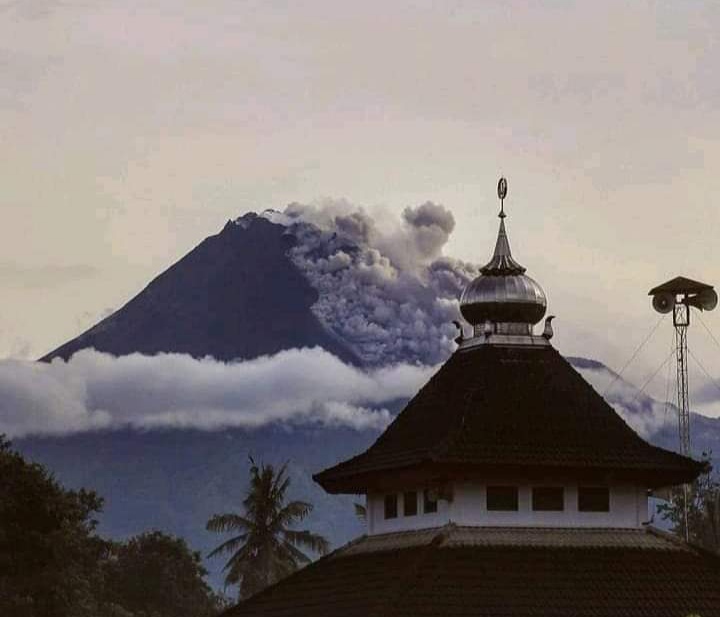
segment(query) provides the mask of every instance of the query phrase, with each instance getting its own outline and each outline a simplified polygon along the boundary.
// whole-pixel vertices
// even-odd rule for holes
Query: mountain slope
[[[347,362],[357,363],[356,355],[325,328],[311,310],[319,294],[286,254],[296,240],[282,226],[253,215],[252,226],[229,222],[218,235],[209,237],[179,261],[152,281],[147,287],[120,309],[87,331],[45,356],[43,361],[58,357],[66,359],[80,349],[90,347],[117,355],[138,352],[148,354],[167,352],[186,353],[195,357],[212,356],[219,360],[245,359],[293,348],[318,345]]]

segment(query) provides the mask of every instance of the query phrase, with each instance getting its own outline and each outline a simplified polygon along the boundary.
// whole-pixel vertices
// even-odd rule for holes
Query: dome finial
[[[498,180],[497,193],[501,203],[499,230],[494,252],[490,261],[480,269],[480,275],[465,288],[460,301],[460,309],[464,318],[474,326],[476,337],[480,327],[484,328],[483,332],[498,333],[531,334],[532,326],[544,316],[546,309],[546,300],[544,292],[538,283],[525,274],[525,269],[512,256],[505,226],[504,200],[507,194],[507,181],[504,176]]]
[[[504,221],[507,216],[504,211],[504,200],[507,194],[507,179],[503,176],[498,180],[497,193],[501,203],[501,210],[498,216],[501,220],[494,252],[492,259],[480,270],[484,274],[498,275],[515,274],[521,274],[525,272],[525,268],[513,259],[511,252]]]
[[[507,192],[507,181],[505,177],[501,177],[498,182],[497,190],[498,196],[501,201],[501,210],[498,216],[502,219],[506,217],[506,215],[504,212],[504,200],[506,196]]]

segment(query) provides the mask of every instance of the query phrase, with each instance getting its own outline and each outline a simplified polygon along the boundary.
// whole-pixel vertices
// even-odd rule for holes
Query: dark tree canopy
[[[157,530],[139,535],[116,547],[106,569],[106,594],[109,601],[124,608],[136,617],[208,617],[217,613],[217,600],[203,578],[208,572],[202,567],[200,554],[190,550],[183,539],[167,535]]]
[[[123,543],[112,543],[96,535],[94,515],[100,511],[103,502],[94,492],[83,490],[73,491],[62,488],[41,465],[28,462],[10,447],[10,443],[0,436],[0,617],[209,617],[219,612],[220,602],[205,582],[199,554],[190,550],[183,540],[157,532],[142,534]]]
[[[18,617],[83,617],[97,614],[98,600],[94,592],[102,584],[98,564],[107,553],[109,545],[93,533],[97,522],[91,517],[101,509],[102,500],[92,491],[69,491],[62,488],[42,466],[26,462],[21,455],[11,449],[9,442],[0,436],[0,614]]]

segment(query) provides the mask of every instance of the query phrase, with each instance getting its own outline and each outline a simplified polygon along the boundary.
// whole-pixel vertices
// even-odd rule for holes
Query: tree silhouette
[[[312,504],[301,501],[286,502],[286,493],[290,484],[286,463],[276,471],[272,465],[258,465],[250,458],[250,486],[243,502],[244,514],[231,513],[214,515],[208,522],[206,528],[213,532],[234,534],[231,538],[221,544],[210,553],[209,557],[225,554],[230,556],[224,568],[226,574],[225,585],[239,585],[239,597],[243,600],[290,574],[312,560],[299,548],[305,548],[319,554],[325,554],[330,546],[324,537],[306,530],[296,530],[291,527],[303,520],[313,509]]]

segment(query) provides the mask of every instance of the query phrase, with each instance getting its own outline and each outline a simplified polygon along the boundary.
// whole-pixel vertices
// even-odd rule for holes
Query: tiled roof
[[[330,492],[365,492],[371,475],[415,466],[512,467],[627,471],[646,474],[650,485],[676,484],[694,478],[703,468],[702,464],[649,444],[639,437],[610,406],[553,347],[507,347],[482,345],[475,348],[457,351],[408,404],[388,428],[366,452],[318,474],[315,479]]]
[[[720,617],[720,557],[709,555],[659,533],[642,530],[513,529],[463,528],[450,525],[443,528],[360,538],[227,612],[227,617],[396,617],[403,616],[484,617],[547,616],[560,617],[683,617],[695,613],[705,617]]]

